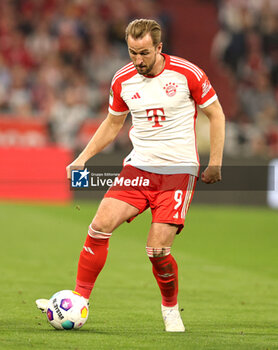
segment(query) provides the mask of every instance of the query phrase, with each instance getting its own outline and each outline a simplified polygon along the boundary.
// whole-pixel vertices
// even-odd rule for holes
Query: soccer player
[[[120,183],[111,187],[105,195],[90,226],[85,243],[80,255],[75,290],[88,300],[96,280],[106,261],[109,239],[115,229],[125,221],[130,221],[149,207],[152,213],[152,221],[148,235],[146,251],[153,268],[153,273],[161,292],[162,300],[161,308],[166,332],[184,332],[185,328],[179,312],[177,297],[178,293],[178,266],[170,251],[175,237],[183,228],[186,215],[190,205],[199,171],[199,161],[196,145],[195,125],[197,114],[197,104],[210,120],[210,157],[208,166],[201,175],[201,180],[210,185],[221,180],[221,169],[224,140],[224,115],[216,94],[203,70],[187,60],[162,53],[161,28],[155,20],[139,19],[132,22],[126,27],[126,39],[131,62],[115,73],[111,85],[108,115],[83,151],[67,168],[67,175],[70,180],[72,169],[83,167],[88,160],[100,152],[116,138],[129,112],[132,116],[132,126],[130,136],[133,146],[132,152],[125,158],[123,169],[120,176],[126,179],[143,178],[149,181],[149,187],[139,186],[121,187]],[[38,299],[37,306],[44,311],[46,303],[45,299]]]

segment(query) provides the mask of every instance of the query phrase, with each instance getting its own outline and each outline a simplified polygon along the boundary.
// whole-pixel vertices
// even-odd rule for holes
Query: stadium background
[[[267,187],[268,163],[278,157],[277,71],[278,59],[278,4],[276,0],[66,0],[0,0],[0,286],[0,349],[80,349],[159,350],[163,348],[198,350],[267,350],[278,349],[277,337],[278,311],[277,210],[267,207],[267,193],[257,184]],[[80,332],[54,332],[35,307],[34,299],[51,296],[57,290],[74,288],[78,257],[91,219],[97,209],[99,195],[92,192],[71,192],[65,177],[65,168],[86,143],[106,115],[110,80],[116,70],[128,61],[123,32],[128,21],[140,17],[156,18],[163,25],[165,52],[190,59],[205,70],[216,89],[227,116],[227,135],[224,159],[225,168],[224,189],[219,184],[197,191],[187,218],[185,229],[177,238],[172,251],[179,264],[179,301],[187,333],[175,335],[164,332],[159,307],[159,295],[144,248],[151,217],[148,211],[129,224],[124,224],[112,234],[107,264],[99,277],[91,300],[89,321]],[[90,164],[119,164],[130,148],[127,123],[117,140]],[[203,165],[207,162],[209,144],[207,119],[200,114],[198,118],[199,149]],[[242,190],[229,186],[232,182],[243,186]],[[250,175],[251,166],[261,166]]]

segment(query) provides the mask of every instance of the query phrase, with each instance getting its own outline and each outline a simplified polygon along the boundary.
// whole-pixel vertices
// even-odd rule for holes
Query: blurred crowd
[[[257,155],[271,157],[278,157],[278,36],[278,0],[220,0],[218,2],[220,29],[214,40],[213,53],[227,73],[237,96],[237,109],[235,115],[231,116],[230,120],[227,124],[226,153],[233,155]]]
[[[128,55],[124,38],[124,30],[129,21],[135,18],[150,17],[158,20],[167,29],[167,14],[163,14],[159,6],[159,1],[152,0],[6,0],[0,0],[0,114],[7,114],[24,118],[38,118],[46,120],[49,126],[52,141],[70,147],[75,148],[76,135],[84,121],[88,118],[100,118],[107,114],[108,95],[111,78],[120,67],[128,62]]]
[[[145,17],[157,19],[162,25],[165,34],[164,49],[170,52],[171,34],[170,36],[171,19],[161,6],[158,0],[0,0],[0,115],[9,115],[9,119],[16,117],[46,121],[51,141],[72,148],[77,148],[77,135],[85,120],[103,118],[107,112],[109,84],[114,73],[129,60],[123,33],[126,26],[132,19]],[[220,27],[213,44],[213,53],[220,66],[227,74],[237,96],[237,106],[235,114],[229,117],[227,128],[226,155],[258,155],[270,157],[278,157],[278,0],[213,0],[217,4]]]

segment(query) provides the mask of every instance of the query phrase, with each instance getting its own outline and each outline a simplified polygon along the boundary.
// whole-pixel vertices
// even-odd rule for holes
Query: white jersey
[[[163,54],[165,61],[165,66],[162,72],[155,76],[145,76],[138,73],[132,62],[126,65],[115,74],[111,85],[109,105],[109,112],[114,115],[122,115],[130,110],[132,117],[132,127],[130,131],[130,138],[133,145],[133,151],[125,158],[124,165],[129,164],[146,171],[163,174],[188,173],[197,176],[199,171],[199,158],[197,153],[195,128],[197,113],[197,105],[203,108],[209,105],[217,99],[216,94],[204,72],[195,65],[186,60],[176,57]]]

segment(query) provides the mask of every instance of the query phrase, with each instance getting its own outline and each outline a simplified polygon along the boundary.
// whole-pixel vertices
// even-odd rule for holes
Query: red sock
[[[88,300],[92,290],[94,286],[96,280],[106,261],[107,256],[108,252],[109,240],[108,238],[102,239],[93,238],[88,235],[83,248],[81,252],[78,264],[77,278],[76,283],[75,291],[79,293]]]
[[[175,260],[171,254],[160,257],[148,257],[152,263],[153,267],[153,273],[156,279],[161,292],[162,300],[162,305],[169,307],[175,306],[177,304],[178,286],[178,269],[177,264]]]

